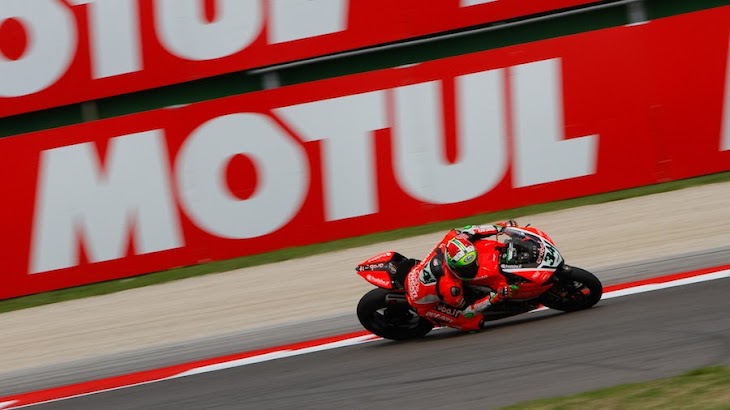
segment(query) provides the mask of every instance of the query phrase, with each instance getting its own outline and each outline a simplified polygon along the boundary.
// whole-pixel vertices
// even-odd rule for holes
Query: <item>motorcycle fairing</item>
[[[408,272],[415,264],[416,260],[407,258],[399,253],[394,251],[388,251],[375,256],[363,262],[356,267],[356,272],[367,281],[376,286],[387,289],[395,289],[400,290],[404,289],[404,284],[405,276]]]
[[[381,288],[388,289],[393,289],[393,282],[390,275],[387,271],[358,271],[358,274],[364,278],[364,279],[372,284]]]
[[[564,260],[551,239],[541,231],[531,227],[526,229],[518,228],[510,228],[508,234],[510,237],[505,243],[505,249],[499,257],[506,263],[501,263],[500,267],[503,272],[514,273],[518,274],[524,270],[530,273],[530,277],[522,275],[526,280],[541,282],[546,281],[546,273],[536,273],[536,271],[548,271],[552,273],[562,264]],[[539,235],[537,232],[541,232],[544,236]]]
[[[516,276],[530,283],[534,283],[539,285],[543,284],[549,280],[555,272],[554,268],[548,269],[522,268],[503,268],[502,270],[507,276],[512,275]]]

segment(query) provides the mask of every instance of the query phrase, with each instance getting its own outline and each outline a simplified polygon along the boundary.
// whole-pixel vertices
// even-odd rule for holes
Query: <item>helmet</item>
[[[445,255],[448,267],[456,276],[463,280],[470,280],[474,278],[478,271],[478,261],[476,248],[469,240],[462,236],[458,236],[447,242]]]

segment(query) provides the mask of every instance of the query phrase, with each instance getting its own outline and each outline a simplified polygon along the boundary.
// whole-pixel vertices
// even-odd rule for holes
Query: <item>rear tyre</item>
[[[568,312],[581,310],[589,308],[595,305],[601,298],[603,290],[602,285],[598,278],[588,271],[574,267],[566,267],[563,271],[556,274],[556,282],[553,287],[541,296],[541,303],[549,308]]]
[[[372,290],[364,295],[359,302],[357,308],[357,316],[364,328],[376,335],[390,340],[405,340],[423,337],[432,330],[433,324],[418,315],[413,308],[406,303],[401,303],[390,305],[386,303],[386,295],[393,292],[380,288]]]

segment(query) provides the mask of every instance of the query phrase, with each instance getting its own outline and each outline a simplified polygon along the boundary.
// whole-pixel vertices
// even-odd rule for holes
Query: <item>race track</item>
[[[727,295],[729,279],[601,301],[594,309],[576,314],[534,313],[503,322],[487,332],[465,336],[441,329],[419,342],[400,344],[381,341],[50,403],[39,406],[49,408],[288,408],[394,407],[436,407],[447,402],[485,408],[536,397],[550,396],[631,381],[671,375],[706,364],[728,363]],[[0,398],[62,386],[362,330],[353,312],[358,298],[372,287],[352,272],[352,266],[389,246],[411,255],[424,254],[442,235],[438,233],[266,265],[107,295],[0,314]],[[552,233],[569,263],[592,270],[606,286],[676,273],[730,264],[730,230],[721,221],[730,218],[727,196],[729,182],[520,218]],[[271,283],[271,274],[279,274],[282,282]]]
[[[450,330],[437,330],[422,340],[403,343],[380,341],[266,362],[39,405],[38,409],[112,408],[116,409],[285,408],[378,408],[398,406],[408,408],[442,408],[455,405],[483,408],[492,408],[530,399],[575,393],[601,387],[674,375],[697,367],[730,363],[730,325],[726,313],[730,307],[730,279],[719,280],[605,300],[589,311],[566,314],[550,311],[533,313],[495,323],[486,331],[475,334],[463,334]]]

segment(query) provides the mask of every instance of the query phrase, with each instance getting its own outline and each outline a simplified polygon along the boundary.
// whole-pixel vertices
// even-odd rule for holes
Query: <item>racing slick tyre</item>
[[[357,307],[357,316],[364,328],[376,335],[390,340],[405,340],[423,337],[432,330],[434,324],[417,315],[416,311],[404,301],[400,303],[390,304],[386,302],[386,296],[394,292],[380,288],[376,288],[365,294],[360,300]]]
[[[598,278],[591,273],[583,269],[565,266],[560,273],[556,273],[554,286],[543,294],[540,300],[542,304],[549,308],[567,312],[582,310],[592,307],[601,299],[603,288],[601,283]]]

